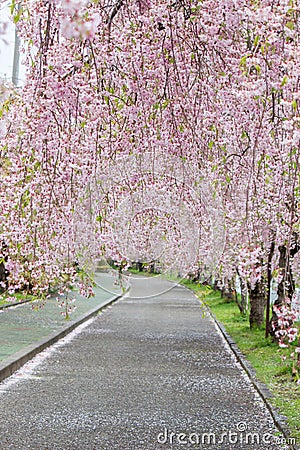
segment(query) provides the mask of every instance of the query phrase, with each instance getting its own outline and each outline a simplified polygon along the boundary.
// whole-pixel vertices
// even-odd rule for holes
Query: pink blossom
[[[87,6],[89,2],[89,0],[62,0],[61,2],[61,6],[65,13],[72,15],[74,14],[81,9]]]

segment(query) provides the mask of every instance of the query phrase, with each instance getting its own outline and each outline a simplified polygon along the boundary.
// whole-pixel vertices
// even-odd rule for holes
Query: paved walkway
[[[88,299],[82,298],[79,294],[75,294],[76,300],[76,310],[70,315],[70,320],[66,321],[60,312],[62,311],[58,306],[56,299],[48,299],[44,307],[36,311],[33,310],[34,304],[26,303],[18,306],[0,310],[0,360],[3,364],[8,357],[23,349],[41,339],[45,338],[49,335],[60,330],[68,324],[72,324],[81,316],[96,307],[101,305],[108,299],[122,292],[119,287],[114,285],[115,279],[110,273],[100,272],[96,274],[95,280],[98,284],[95,288],[95,296]]]
[[[209,317],[203,317],[198,301],[191,292],[183,288],[158,279],[138,279],[133,281],[133,287],[128,297],[119,301],[67,338],[26,365],[22,371],[0,384],[0,450],[18,449],[23,450],[138,450],[180,449],[187,448],[208,449],[275,450],[287,448],[279,443],[271,416],[246,377]]]

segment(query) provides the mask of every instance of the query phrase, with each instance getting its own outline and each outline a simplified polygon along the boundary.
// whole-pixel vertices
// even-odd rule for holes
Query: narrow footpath
[[[280,442],[279,434],[268,411],[209,316],[204,316],[199,302],[189,290],[157,278],[131,278],[132,289],[126,297],[118,301],[95,318],[91,319],[77,331],[38,356],[36,362],[30,362],[20,371],[0,384],[0,450],[148,450],[196,448],[201,449],[277,450],[289,448]]]

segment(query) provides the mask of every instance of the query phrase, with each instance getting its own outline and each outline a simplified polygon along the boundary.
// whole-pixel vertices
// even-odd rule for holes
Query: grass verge
[[[291,433],[291,437],[296,439],[297,444],[300,445],[300,385],[295,383],[292,379],[292,369],[293,361],[291,355],[293,352],[293,345],[288,349],[280,349],[277,344],[272,342],[271,339],[266,339],[264,330],[255,329],[251,330],[249,326],[249,318],[241,315],[235,302],[229,302],[222,298],[218,291],[209,290],[201,285],[192,282],[188,280],[183,280],[182,284],[194,291],[197,295],[209,308],[219,322],[223,324],[226,330],[236,343],[241,351],[255,369],[257,378],[267,385],[273,396],[270,400],[273,405],[277,407],[278,411],[287,418],[287,422]]]
[[[12,296],[11,297],[4,294],[0,295],[0,307],[1,307],[12,304],[12,303],[23,302],[29,300],[34,300],[34,296],[28,294],[20,293],[16,293]]]

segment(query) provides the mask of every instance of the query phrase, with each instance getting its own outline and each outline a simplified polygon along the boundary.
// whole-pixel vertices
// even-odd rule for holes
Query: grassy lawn
[[[300,385],[292,381],[292,362],[291,355],[293,351],[293,347],[286,349],[280,349],[277,344],[264,337],[264,330],[250,330],[248,317],[242,317],[235,302],[229,302],[222,298],[219,292],[207,289],[200,285],[185,280],[181,283],[195,291],[198,296],[202,299],[216,317],[218,321],[222,323],[241,351],[252,365],[256,371],[257,378],[268,386],[273,395],[271,399],[272,404],[276,406],[280,413],[287,417],[288,423],[291,433],[291,437],[295,438],[298,444],[300,443]]]

